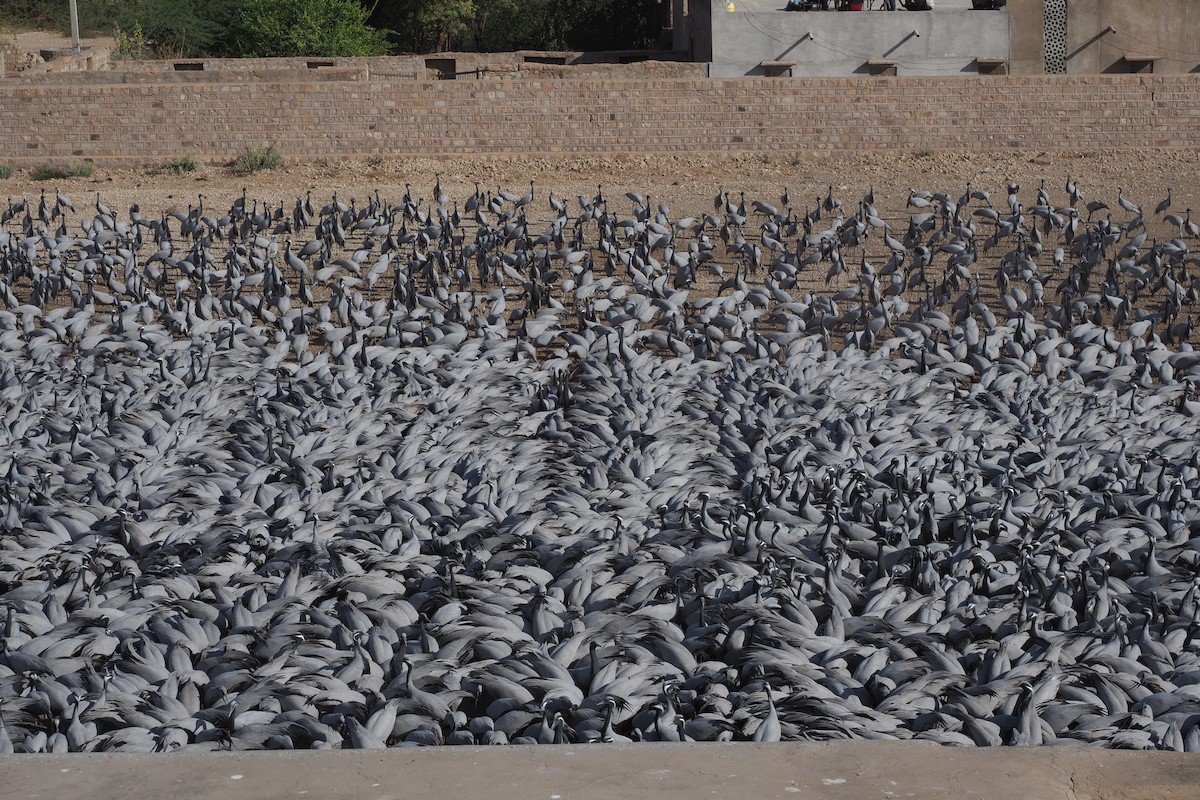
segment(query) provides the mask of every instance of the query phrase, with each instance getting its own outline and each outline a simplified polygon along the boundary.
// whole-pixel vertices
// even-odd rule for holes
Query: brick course
[[[86,159],[113,166],[147,165],[186,155],[211,163],[228,161],[247,148],[273,143],[290,159],[549,154],[661,155],[703,151],[744,154],[816,151],[841,153],[880,149],[899,150],[1085,149],[1151,147],[1200,147],[1200,75],[994,76],[927,78],[541,80],[428,81],[337,79],[324,75],[307,79],[112,85],[0,84],[0,162],[20,167]]]

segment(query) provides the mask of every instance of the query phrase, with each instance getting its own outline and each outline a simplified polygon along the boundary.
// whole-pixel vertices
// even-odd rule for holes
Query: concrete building
[[[973,0],[935,0],[933,11],[884,11],[884,0],[864,0],[861,11],[786,11],[786,0],[672,0],[673,40],[676,51],[689,51],[694,61],[709,63],[710,77],[795,76],[1014,74],[1200,73],[1200,1],[1182,0],[1009,0],[997,9],[975,9]]]
[[[1173,74],[1200,72],[1200,4],[1194,0],[1018,0],[1008,0],[1008,7],[1013,19],[1012,62],[1014,74],[1062,73],[1083,75],[1090,74],[1139,73]],[[1056,63],[1056,50],[1063,58]]]
[[[731,0],[712,0],[693,0],[692,10],[698,11],[694,39],[696,60],[709,61],[711,77],[756,75],[837,76],[884,74],[928,76],[986,72],[1002,67],[1009,57],[1011,17],[1006,10],[972,11],[969,0],[943,0],[934,4],[937,10],[888,12],[877,9],[843,13],[824,11],[790,12],[782,9],[787,0]],[[707,11],[707,26],[699,24]]]

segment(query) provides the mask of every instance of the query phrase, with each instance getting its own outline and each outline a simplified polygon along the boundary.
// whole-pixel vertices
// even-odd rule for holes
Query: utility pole
[[[71,42],[72,52],[77,55],[80,51],[79,28],[78,24],[77,0],[69,0],[69,8],[71,28]]]

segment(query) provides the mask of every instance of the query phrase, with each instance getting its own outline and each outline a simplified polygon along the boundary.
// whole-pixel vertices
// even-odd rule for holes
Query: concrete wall
[[[1010,73],[1016,75],[1044,75],[1045,67],[1043,29],[1043,0],[1008,0],[1007,6],[1011,19],[1011,42]]]
[[[1068,73],[1074,74],[1118,73],[1129,71],[1129,65],[1124,59],[1125,54],[1158,56],[1153,71],[1165,74],[1200,72],[1200,2],[1191,0],[1070,0],[1068,7]],[[1116,27],[1116,33],[1103,33],[1108,26]]]
[[[1105,74],[1129,72],[1129,65],[1124,59],[1125,54],[1158,56],[1153,71],[1162,74],[1200,72],[1200,2],[1196,0],[1070,0],[1068,4],[1068,50],[1067,69],[1069,74]],[[1013,74],[1041,74],[1044,70],[1042,28],[1042,0],[1007,0],[1012,17],[1012,59],[1011,70]],[[1105,31],[1110,26],[1116,29],[1115,33]]]
[[[438,79],[438,70],[428,65],[452,61],[459,79],[471,77],[467,72],[492,70],[509,71],[526,64],[527,59],[539,64],[575,64],[588,54],[571,51],[518,51],[502,53],[484,53],[452,52],[401,56],[316,58],[297,57],[281,58],[210,58],[125,61],[114,64],[114,69],[121,72],[154,75],[191,70],[201,73],[224,75],[232,73],[257,73],[291,71],[301,74],[333,69],[361,69],[376,79]]]
[[[502,81],[336,81],[50,86],[0,83],[0,162],[19,167],[88,160],[111,165],[153,165],[185,154],[210,163],[228,161],[246,148],[274,142],[289,160],[366,158],[372,155],[433,157],[616,154],[655,155],[697,151],[736,154],[898,150],[1093,149],[1200,146],[1200,76],[1088,76],[795,79],[789,78]]]
[[[175,76],[196,79],[210,79],[215,75],[226,75],[232,73],[249,73],[253,74],[293,72],[299,75],[316,74],[330,70],[354,69],[381,77],[390,77],[416,79],[424,76],[424,64],[415,56],[368,58],[215,58],[128,60],[112,62],[111,71],[124,75],[127,82],[144,82],[148,80],[169,80]]]
[[[301,82],[403,80],[417,81],[438,80],[439,69],[416,64],[408,73],[401,72],[380,76],[365,65],[355,65],[354,59],[316,68],[279,68],[266,62],[254,68],[225,68],[226,62],[204,64],[204,69],[173,70],[157,68],[153,70],[119,69],[105,72],[27,77],[23,74],[9,79],[10,83],[49,87],[56,86],[159,84],[193,85],[219,83],[272,82],[276,83]],[[529,80],[624,79],[647,76],[681,78],[704,77],[707,65],[688,62],[640,62],[636,64],[610,64],[606,63],[569,65],[545,64],[492,64],[475,73],[456,60],[454,70],[462,70],[455,79],[459,82],[512,79]]]
[[[793,76],[843,76],[867,73],[869,59],[896,60],[899,75],[951,75],[978,72],[977,58],[1009,59],[1010,21],[1008,11],[939,11],[890,14],[874,13],[798,13],[782,11],[725,11],[726,0],[709,0],[712,19],[712,76],[725,77],[763,74],[760,61],[794,61]]]
[[[699,77],[707,74],[707,65],[684,60],[645,60],[649,54],[671,59],[682,54],[637,51],[602,53],[520,51],[507,53],[440,53],[426,55],[368,58],[175,59],[113,62],[98,72],[58,75],[55,70],[29,71],[12,76],[9,80],[42,85],[170,83],[191,84],[230,81],[420,80],[452,79],[461,81],[511,78],[534,79],[562,79],[655,77]],[[59,58],[47,65],[59,64]]]
[[[370,79],[369,72],[364,67],[340,66],[306,72],[289,69],[268,69],[227,71],[197,70],[172,71],[166,70],[143,71],[139,69],[73,73],[30,74],[28,70],[9,79],[9,84],[45,87],[95,87],[138,84],[172,84],[185,85],[231,81],[240,83],[261,81],[282,82],[366,81]],[[413,75],[407,79],[416,80],[419,76]]]

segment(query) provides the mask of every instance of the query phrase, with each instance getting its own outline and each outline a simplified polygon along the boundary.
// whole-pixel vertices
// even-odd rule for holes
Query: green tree
[[[669,12],[669,0],[589,0],[586,6],[566,6],[565,42],[568,48],[583,51],[637,49],[655,48]]]
[[[254,57],[313,56],[338,57],[373,56],[385,54],[389,49],[385,32],[371,26],[368,22],[370,11],[354,0],[242,0],[235,14],[233,48],[242,55]]]
[[[372,24],[389,29],[392,41],[403,52],[426,52],[443,49],[472,49],[489,52],[529,49],[610,50],[652,48],[658,41],[668,8],[666,0],[583,0],[567,3],[560,0],[395,0],[377,7],[371,17]]]
[[[383,54],[393,47],[403,52],[428,52],[432,50],[476,50],[488,52],[528,49],[613,50],[654,48],[667,18],[669,0],[445,0],[159,0],[78,0],[82,29],[111,31],[115,22],[126,32],[140,27],[153,51],[186,55],[330,56]],[[17,26],[65,26],[67,3],[62,0],[0,0],[0,21]]]
[[[490,0],[396,0],[377,5],[370,18],[371,24],[388,31],[388,36],[397,51],[418,53],[446,49],[457,49],[469,45],[466,36],[470,31],[473,20],[474,6],[479,2],[490,2]]]
[[[427,36],[432,36],[434,49],[438,51],[457,49],[472,29],[477,10],[473,0],[439,0],[422,4],[417,14],[417,21],[424,29]]]
[[[528,11],[530,3],[522,3],[517,0],[474,0],[475,14],[472,23],[473,48],[482,52],[495,52],[507,49],[520,49],[521,36],[531,32],[531,20]]]

